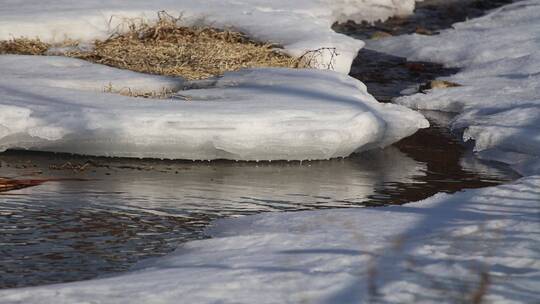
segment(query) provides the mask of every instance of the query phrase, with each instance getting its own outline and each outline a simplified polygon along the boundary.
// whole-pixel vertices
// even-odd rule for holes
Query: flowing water
[[[167,254],[184,242],[205,237],[203,230],[214,219],[266,212],[381,206],[420,200],[439,192],[450,192],[499,184],[517,178],[515,173],[501,165],[479,161],[472,155],[470,147],[460,142],[458,134],[451,134],[446,127],[453,114],[424,112],[434,125],[388,148],[354,155],[348,158],[325,161],[297,162],[198,162],[93,158],[60,154],[12,151],[0,154],[0,177],[48,181],[37,186],[0,193],[0,288],[17,287],[79,280],[108,275],[129,269],[136,262],[144,258]],[[362,50],[350,74],[366,82],[371,93],[383,101],[389,101],[403,89],[454,72],[434,64],[406,62],[404,59]],[[348,33],[360,37],[370,31],[369,26],[347,23]]]

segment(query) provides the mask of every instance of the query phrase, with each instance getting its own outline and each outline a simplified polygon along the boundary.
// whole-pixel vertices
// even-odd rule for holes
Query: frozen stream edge
[[[540,176],[529,176],[511,184],[477,190],[471,190],[452,195],[438,195],[426,200],[401,207],[355,210],[339,210],[260,215],[231,220],[219,221],[210,231],[215,238],[209,240],[190,242],[168,257],[144,263],[141,270],[112,278],[40,287],[0,291],[0,297],[4,303],[94,303],[130,303],[135,299],[141,302],[237,302],[279,303],[287,302],[342,303],[356,303],[376,299],[386,302],[453,302],[474,297],[485,283],[489,288],[485,299],[494,302],[537,302],[540,298],[536,289],[540,274],[539,252],[535,246],[540,240],[539,218]],[[538,1],[526,1],[533,6]]]

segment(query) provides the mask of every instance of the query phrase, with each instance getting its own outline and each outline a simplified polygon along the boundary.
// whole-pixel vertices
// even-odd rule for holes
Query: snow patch
[[[439,62],[449,66],[463,68],[458,74],[443,79],[463,85],[459,87],[432,90],[425,94],[418,94],[398,98],[397,103],[416,109],[439,110],[461,113],[450,125],[457,129],[465,129],[464,140],[475,139],[476,150],[481,157],[496,160],[503,160],[525,175],[540,172],[540,52],[540,0],[529,0],[515,3],[500,8],[483,17],[456,24],[453,29],[447,30],[436,36],[425,36],[416,34],[390,38],[369,43],[370,48],[415,60]]]
[[[420,114],[401,106],[379,104],[367,91],[362,83],[345,75],[330,71],[282,69],[251,69],[227,74],[221,78],[188,83],[190,87],[198,87],[179,92],[176,99],[151,99],[135,98],[102,93],[103,87],[109,85],[116,88],[129,87],[133,90],[175,90],[187,84],[182,79],[145,75],[62,57],[0,55],[0,70],[4,76],[0,81],[1,133],[0,150],[15,148],[105,156],[193,159],[286,160],[324,159],[347,156],[356,151],[386,146],[429,125]]]
[[[189,242],[168,256],[143,262],[132,272],[110,278],[63,284],[0,291],[3,303],[130,303],[135,299],[143,303],[177,303],[178,299],[192,303],[363,303],[376,300],[387,303],[417,302],[422,303],[440,302],[444,303],[469,302],[488,276],[489,285],[482,300],[495,303],[538,302],[537,279],[540,273],[537,245],[540,240],[540,226],[537,221],[540,210],[540,176],[523,179],[513,184],[477,190],[470,190],[453,195],[441,194],[423,201],[403,206],[287,213],[274,213],[218,221],[208,231],[213,239]]]
[[[413,12],[415,0],[341,0],[337,1],[327,0],[274,1],[258,0],[239,1],[233,0],[214,0],[198,1],[176,0],[133,0],[128,2],[96,0],[74,2],[69,0],[27,0],[22,3],[18,1],[0,0],[0,41],[16,37],[38,38],[47,42],[60,42],[68,38],[87,42],[97,39],[106,39],[112,32],[125,29],[125,20],[129,18],[141,18],[153,23],[157,18],[156,12],[163,10],[175,16],[182,15],[187,24],[194,24],[204,19],[204,23],[223,28],[232,28],[244,32],[255,39],[283,45],[285,52],[293,56],[300,56],[309,51],[324,48],[336,48],[337,58],[328,52],[322,54],[318,61],[321,68],[326,68],[331,64],[337,72],[348,73],[352,62],[359,49],[363,47],[364,42],[334,32],[331,27],[334,22],[352,19],[356,21],[368,21],[383,20],[395,15],[406,15]]]

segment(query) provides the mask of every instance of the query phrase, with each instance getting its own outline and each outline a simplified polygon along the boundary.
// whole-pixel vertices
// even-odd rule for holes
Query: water
[[[453,114],[425,112],[433,126],[386,149],[357,154],[345,159],[305,162],[197,162],[93,158],[60,154],[13,151],[0,154],[0,177],[42,179],[56,179],[34,187],[0,193],[0,288],[19,287],[79,280],[109,275],[127,270],[140,259],[167,254],[184,242],[205,237],[203,230],[214,219],[266,212],[381,206],[420,200],[439,192],[450,192],[499,184],[519,177],[506,167],[493,163],[481,162],[471,154],[471,148],[458,140],[460,134],[451,134],[446,127]],[[382,101],[389,101],[405,88],[456,72],[434,64],[408,62],[401,58],[363,50],[355,62],[351,74],[367,83],[369,91]],[[396,32],[412,30],[414,22],[424,22],[422,26],[438,23],[421,9],[422,18],[413,18],[394,27]],[[348,24],[349,34],[361,37],[373,31],[369,26]],[[391,26],[393,20],[377,27]],[[438,1],[428,1],[421,5],[429,5]],[[440,28],[449,23],[444,19]]]
[[[92,158],[16,151],[0,154],[1,175],[5,177],[30,178],[77,178],[47,182],[39,186],[0,194],[0,279],[0,288],[17,287],[85,279],[126,270],[136,262],[144,258],[166,254],[183,242],[206,237],[201,230],[213,219],[274,211],[292,211],[331,208],[377,206],[393,203],[402,203],[427,197],[439,191],[451,192],[467,187],[481,187],[500,183],[513,178],[506,170],[483,165],[474,159],[455,154],[465,151],[459,143],[453,142],[439,147],[447,149],[446,153],[435,153],[430,144],[420,149],[413,138],[387,149],[330,161],[254,163],[218,162],[185,162]],[[80,171],[71,167],[82,167],[90,159],[92,164]],[[430,137],[422,135],[418,140]]]
[[[425,0],[421,2],[417,2],[414,14],[406,17],[395,17],[383,22],[375,22],[374,24],[362,23],[359,24],[351,21],[340,24],[335,24],[334,29],[339,32],[343,33],[362,40],[371,39],[376,32],[384,32],[394,36],[414,33],[432,35],[436,34],[440,31],[449,28],[455,23],[483,16],[488,11],[520,0]]]

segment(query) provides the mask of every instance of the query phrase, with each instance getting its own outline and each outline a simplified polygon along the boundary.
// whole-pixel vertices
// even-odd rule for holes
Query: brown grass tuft
[[[206,26],[196,26],[188,27],[182,24],[181,18],[176,18],[161,11],[158,15],[158,23],[151,25],[139,19],[126,20],[119,28],[128,29],[114,34],[104,41],[95,41],[91,51],[81,50],[75,47],[70,51],[56,51],[54,55],[63,55],[82,59],[101,64],[146,73],[173,76],[179,76],[190,80],[207,78],[213,76],[221,75],[225,72],[252,67],[287,67],[294,68],[311,66],[320,51],[309,52],[300,58],[293,58],[276,50],[276,45],[256,41],[239,32],[228,30],[222,30]],[[51,47],[77,46],[77,42],[70,40],[57,45],[46,44],[38,39],[15,38],[8,41],[0,41],[0,54],[47,55]]]
[[[103,90],[104,93],[110,93],[117,94],[125,96],[159,99],[169,98],[177,94],[175,91],[167,88],[163,88],[157,91],[147,91],[135,90],[131,88],[126,87],[119,89],[114,89],[111,83],[109,85],[104,87]]]
[[[161,11],[156,25],[150,25],[139,20],[130,21],[128,33],[115,34],[105,41],[98,41],[94,43],[95,48],[89,52],[70,52],[66,55],[110,66],[146,73],[173,76],[180,76],[190,80],[207,78],[211,76],[220,75],[227,71],[233,71],[249,67],[299,67],[299,60],[281,53],[275,50],[275,45],[257,42],[238,32],[217,29],[209,27],[187,27],[182,25],[180,18],[175,18]]]
[[[47,51],[49,49],[50,45],[41,41],[38,39],[14,38],[6,41],[0,41],[0,54],[8,54],[31,55],[44,55]]]
[[[189,80],[201,79],[221,75],[225,72],[254,67],[274,67],[307,68],[321,65],[317,62],[329,52],[332,58],[338,55],[333,48],[323,48],[307,52],[297,59],[279,51],[279,47],[273,44],[256,41],[239,32],[230,30],[222,30],[207,26],[185,26],[180,18],[176,18],[164,12],[159,12],[157,23],[151,25],[140,19],[130,19],[119,25],[117,32],[104,41],[94,41],[92,48],[81,48],[79,42],[69,39],[57,44],[49,44],[36,39],[16,38],[6,41],[0,41],[0,54],[41,55],[64,55],[110,66],[144,73],[182,77]],[[127,88],[117,92],[104,88],[104,92],[117,93],[130,96],[159,98],[172,96],[172,92],[136,92]],[[331,59],[327,69],[333,68]]]

